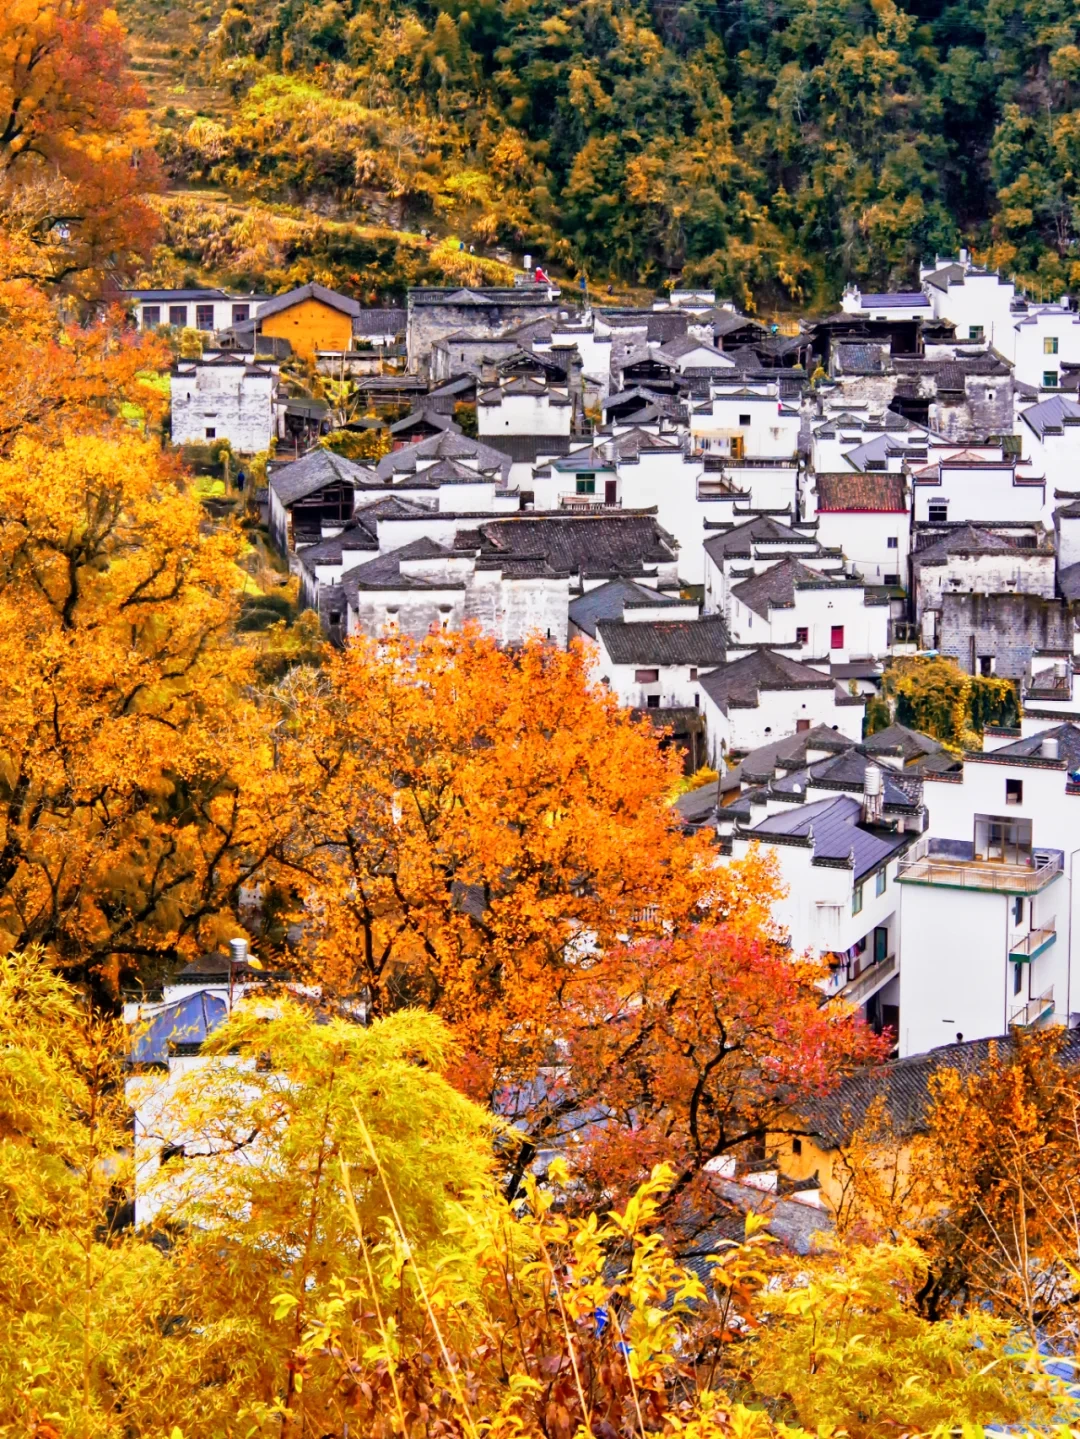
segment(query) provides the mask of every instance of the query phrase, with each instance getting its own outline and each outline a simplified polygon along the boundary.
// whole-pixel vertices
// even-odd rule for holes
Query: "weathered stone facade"
[[[555,319],[559,313],[558,293],[542,284],[501,288],[451,289],[419,288],[408,291],[407,316],[407,341],[408,367],[411,372],[426,372],[434,343],[458,331],[467,330],[472,338],[500,336],[517,327],[541,319]]]
[[[938,648],[942,654],[955,659],[965,672],[978,673],[987,657],[992,660],[991,671],[1006,678],[1022,680],[1029,670],[1033,653],[1063,649],[1071,654],[1078,607],[1071,602],[1020,594],[996,594],[947,593],[942,596]]]
[[[276,375],[268,368],[251,364],[246,358],[233,356],[215,356],[205,361],[180,361],[172,373],[170,390],[172,439],[176,445],[227,439],[234,450],[241,453],[254,453],[268,449],[273,433],[273,401],[277,382]]]

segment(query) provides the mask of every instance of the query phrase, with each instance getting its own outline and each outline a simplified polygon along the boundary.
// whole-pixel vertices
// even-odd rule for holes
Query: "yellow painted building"
[[[357,302],[324,287],[312,283],[272,299],[261,306],[255,314],[260,334],[270,337],[289,340],[294,354],[313,362],[318,351],[344,352],[352,348],[353,320],[361,311]]]

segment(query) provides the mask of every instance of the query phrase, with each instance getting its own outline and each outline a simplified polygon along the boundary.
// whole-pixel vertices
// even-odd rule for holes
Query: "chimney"
[[[248,958],[248,941],[246,937],[234,938],[229,940],[230,962],[233,967],[245,965]]]
[[[969,251],[965,248],[961,248],[959,251],[959,263],[962,265],[967,265],[969,261]]]
[[[864,776],[864,787],[861,819],[864,824],[878,824],[882,821],[883,805],[883,783],[881,770],[876,764],[867,764]]]
[[[1042,758],[1057,761],[1060,756],[1059,738],[1052,735],[1045,735],[1041,741],[1040,752]]]

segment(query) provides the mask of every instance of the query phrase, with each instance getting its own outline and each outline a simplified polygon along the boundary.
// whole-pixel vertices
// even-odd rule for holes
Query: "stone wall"
[[[415,373],[426,373],[433,344],[460,330],[467,330],[472,337],[501,336],[510,330],[539,319],[556,318],[559,312],[559,302],[548,300],[546,289],[535,295],[523,289],[519,296],[510,292],[496,292],[498,298],[469,300],[466,292],[458,292],[463,298],[455,301],[445,299],[422,292],[410,292],[408,298],[407,339],[408,369]]]
[[[937,646],[942,654],[953,658],[969,673],[979,671],[979,656],[994,656],[994,673],[1018,681],[1026,675],[1033,652],[1058,649],[1072,653],[1077,607],[1069,602],[1029,595],[945,594],[942,598]]]
[[[273,413],[272,396],[274,378],[269,374],[247,374],[243,366],[212,368],[198,366],[191,372],[173,374],[171,382],[171,410],[172,438],[175,445],[226,438],[237,453],[253,453],[267,449],[271,441]]]

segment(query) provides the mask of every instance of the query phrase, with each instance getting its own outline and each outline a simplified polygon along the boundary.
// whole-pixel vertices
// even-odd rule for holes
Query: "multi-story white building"
[[[798,408],[779,399],[779,382],[769,381],[735,384],[717,383],[713,385],[711,399],[691,408],[689,426],[693,451],[700,453],[727,457],[734,461],[747,458],[764,459],[793,459],[797,454],[801,421]]]
[[[1080,827],[1080,727],[1064,723],[1021,738],[989,735],[982,753],[968,755],[958,775],[926,775],[924,796],[930,822],[928,833],[904,859],[899,870],[901,935],[899,1048],[901,1055],[918,1053],[944,1043],[1004,1034],[1010,1026],[1072,1021],[1080,1005],[1071,952],[1080,919],[1075,912]]]
[[[877,659],[887,654],[889,645],[889,601],[868,595],[863,580],[822,574],[793,555],[731,587],[727,615],[732,638],[737,642],[799,647],[803,659],[843,664],[855,659]]]
[[[816,473],[811,482],[805,518],[816,521],[818,542],[830,549],[840,549],[852,571],[869,584],[895,586],[907,584],[907,559],[911,542],[911,518],[906,477],[899,473],[838,473]]]
[[[192,328],[211,333],[222,331],[253,320],[256,310],[268,297],[261,295],[232,295],[219,289],[156,289],[123,291],[123,298],[133,305],[139,328],[149,331],[163,325],[178,328]]]
[[[865,697],[848,694],[830,675],[798,661],[793,655],[770,649],[753,650],[712,671],[700,675],[701,707],[706,720],[709,754],[714,768],[722,768],[725,755],[750,751],[778,738],[822,724],[855,741],[861,735]]]

